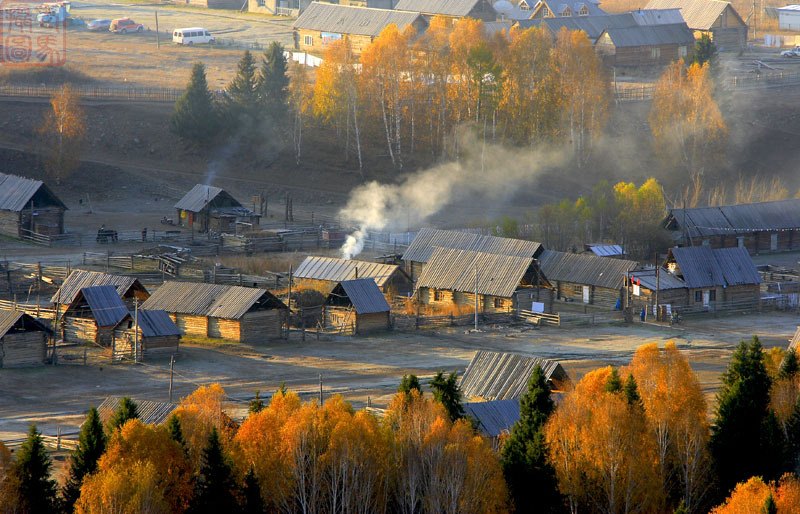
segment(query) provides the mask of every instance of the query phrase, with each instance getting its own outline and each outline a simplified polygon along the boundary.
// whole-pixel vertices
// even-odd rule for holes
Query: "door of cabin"
[[[583,286],[582,289],[583,299],[583,303],[589,304],[590,302],[590,287],[588,286]]]

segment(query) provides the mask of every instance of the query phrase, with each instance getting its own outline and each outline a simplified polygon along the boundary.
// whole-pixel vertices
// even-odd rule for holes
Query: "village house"
[[[623,28],[606,28],[596,41],[595,46],[597,52],[602,58],[605,65],[611,67],[664,66],[680,59],[685,59],[693,49],[694,43],[694,36],[685,23],[680,24],[635,26]]]
[[[350,327],[352,333],[361,334],[389,329],[391,325],[390,306],[379,288],[373,279],[365,278],[361,279],[341,281],[328,295],[324,308],[324,313],[326,326],[337,327]]]
[[[658,305],[663,309],[661,318],[666,319],[675,307],[683,307],[689,305],[689,295],[687,285],[682,279],[670,272],[665,268],[652,266],[628,272],[629,284],[629,300],[634,313],[639,313],[643,308],[649,316],[655,316],[654,308],[657,296]]]
[[[313,0],[248,0],[248,12],[258,13],[282,16],[290,16],[294,17],[298,16],[307,9]]]
[[[518,295],[533,299],[536,294],[537,289],[546,286],[539,272],[534,258],[486,253],[468,250],[435,247],[416,284],[416,294],[421,304],[443,308],[455,305],[475,312],[477,294],[477,312],[496,313],[508,313],[518,308]]]
[[[540,18],[563,17],[602,16],[608,14],[599,7],[600,2],[596,0],[541,0],[536,2],[531,8],[529,0],[521,0],[517,6],[517,10],[523,13],[530,12],[530,15],[525,17],[533,19]]]
[[[39,234],[49,236],[64,234],[64,213],[67,208],[63,202],[41,181],[18,176],[0,173],[0,234],[16,238],[23,237],[28,237],[32,234]]]
[[[389,25],[394,24],[400,32],[411,26],[420,34],[426,30],[428,23],[418,12],[409,12],[398,6],[397,10],[378,9],[362,7],[353,7],[322,2],[313,2],[298,18],[293,25],[295,48],[305,52],[322,53],[327,45],[335,41],[346,40],[350,42],[352,53],[357,56]]]
[[[666,217],[662,222],[662,226],[675,234],[673,239],[678,246],[697,246],[704,245],[713,248],[742,247],[755,254],[800,249],[800,199],[785,200],[725,206],[678,209],[671,209]]]
[[[110,285],[83,287],[78,292],[73,300],[66,309],[57,324],[64,342],[86,342],[99,344],[105,346],[110,346],[113,340],[113,328],[128,314],[128,310],[114,286]]]
[[[639,267],[638,262],[622,259],[546,250],[540,255],[539,264],[543,276],[553,289],[556,299],[582,303],[612,309],[621,309],[624,298],[625,274]]]
[[[781,7],[776,9],[778,17],[780,30],[791,31],[800,31],[800,5],[794,4]]]
[[[404,263],[406,273],[410,276],[413,281],[417,281],[434,252],[436,248],[448,248],[474,251],[484,253],[512,256],[536,258],[544,250],[539,242],[483,235],[467,232],[423,228],[417,234],[401,258]]]
[[[409,296],[413,289],[413,284],[401,266],[371,262],[318,256],[308,256],[298,267],[292,275],[293,281],[300,289],[304,288],[317,290],[327,295],[342,281],[366,278],[373,279],[389,302],[395,296]]]
[[[135,360],[141,360],[153,354],[160,353],[178,353],[181,332],[171,317],[164,310],[138,310],[133,313],[129,313],[118,322],[113,331],[112,350],[113,361],[119,361],[124,359]]]
[[[497,12],[493,7],[492,2],[488,0],[449,0],[445,1],[429,0],[398,0],[395,10],[418,12],[425,16],[428,20],[435,16],[445,17],[450,19],[454,22],[460,19],[467,18],[486,21],[494,21],[497,17]]]
[[[270,292],[264,289],[203,283],[166,281],[140,308],[144,310],[165,310],[185,336],[223,339],[242,342],[263,342],[269,339],[281,337],[286,318],[287,306]]]
[[[257,226],[260,222],[260,216],[249,209],[245,208],[242,204],[221,188],[197,184],[175,205],[179,222],[184,226],[196,229],[200,232],[207,232],[205,231],[236,233],[237,223],[243,223]]]
[[[476,352],[459,381],[459,387],[465,399],[493,401],[494,400],[517,399],[524,395],[528,389],[528,384],[534,369],[537,365],[541,367],[545,377],[554,391],[564,391],[570,386],[570,378],[558,361],[513,353],[497,352],[480,350]]]
[[[147,289],[134,277],[123,275],[91,271],[73,270],[50,300],[54,308],[58,309],[61,314],[73,303],[81,290],[87,287],[110,285],[114,287],[129,311],[134,309],[137,302],[141,304],[150,296]]]
[[[238,10],[242,8],[242,0],[186,0],[186,4],[195,7],[200,7],[212,9],[219,9]]]
[[[747,38],[747,26],[745,22],[730,3],[718,0],[650,0],[645,9],[680,9],[683,18],[688,26],[694,33],[695,38],[699,39],[703,34],[708,34],[719,50],[738,51],[745,47]]]
[[[36,366],[44,365],[47,354],[47,344],[52,334],[52,330],[35,318],[20,311],[8,310],[0,310],[0,368]]]
[[[669,250],[664,267],[686,283],[687,305],[700,305],[707,307],[716,302],[750,302],[754,305],[758,305],[760,298],[760,286],[762,279],[747,251],[742,248],[727,248],[713,249],[706,246],[694,246],[696,247],[673,248]],[[663,303],[659,298],[659,303]]]

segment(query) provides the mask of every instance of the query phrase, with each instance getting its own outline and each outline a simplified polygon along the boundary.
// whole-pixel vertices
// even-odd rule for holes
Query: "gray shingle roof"
[[[163,310],[169,313],[176,313],[232,319],[239,319],[258,302],[262,301],[269,304],[275,308],[286,308],[285,304],[265,289],[252,288],[236,286],[201,283],[168,281],[156,290],[141,306],[141,310]]]
[[[138,323],[144,337],[161,337],[166,336],[181,335],[181,331],[169,315],[164,310],[144,310],[140,309],[138,312]],[[133,321],[136,314],[129,312],[118,324],[126,323],[129,320]]]
[[[45,184],[41,181],[19,176],[0,173],[0,210],[7,210],[17,212],[22,211],[27,204],[36,193],[42,190],[44,194],[49,196],[52,202],[65,209],[66,207]]]
[[[682,289],[687,287],[685,282],[662,267],[657,278],[656,274],[656,270],[654,267],[632,271],[627,274],[638,280],[641,286],[654,292],[658,286],[660,291]]]
[[[52,303],[71,304],[80,290],[86,287],[105,285],[114,285],[120,297],[125,295],[132,287],[139,290],[146,291],[136,278],[130,276],[91,271],[75,270],[69,275],[60,288],[51,299]]]
[[[339,282],[356,278],[356,267],[358,278],[372,278],[379,287],[383,287],[389,278],[395,273],[402,271],[398,265],[393,265],[370,262],[318,256],[309,256],[301,263],[293,274],[293,278],[320,280]]]
[[[357,34],[377,37],[389,24],[395,24],[400,32],[420,18],[420,14],[416,12],[410,12],[397,6],[395,10],[345,6],[321,2],[312,2],[303,12],[294,23],[293,28],[341,34]]]
[[[26,328],[33,328],[37,331],[53,332],[48,327],[31,316],[21,311],[7,310],[0,310],[0,339],[4,336],[14,327],[22,321]]]
[[[678,273],[683,279],[689,288],[696,288],[756,284],[760,284],[762,280],[747,250],[743,248],[732,248],[712,249],[706,246],[697,246],[693,247],[671,248],[668,255],[668,262],[674,259],[678,267]]]
[[[452,16],[465,16],[469,14],[481,0],[399,0],[395,7],[398,10],[415,12],[429,14],[436,14]]]
[[[539,242],[491,236],[487,236],[466,232],[443,230],[424,228],[414,238],[402,257],[403,261],[428,262],[436,247],[469,250],[493,254],[524,257],[534,257],[543,249]]]
[[[368,314],[384,312],[388,312],[392,309],[374,281],[370,279],[359,279],[357,280],[342,281],[340,284],[358,314]]]
[[[512,427],[520,419],[520,407],[518,398],[481,402],[465,403],[463,406],[466,414],[477,421],[479,429],[486,435],[490,437],[497,437],[506,432],[510,432]]]
[[[587,251],[597,256],[605,257],[616,256],[623,256],[624,252],[621,246],[617,245],[597,244],[592,243],[585,245]]]
[[[776,201],[713,207],[707,207],[680,209],[672,209],[662,223],[664,227],[673,230],[687,230],[690,237],[700,237],[716,235],[732,235],[738,233],[742,233],[800,228],[800,198]]]
[[[465,398],[479,397],[488,400],[497,400],[521,397],[527,390],[529,380],[534,369],[538,364],[542,369],[546,379],[550,380],[556,388],[564,387],[569,381],[569,377],[559,362],[542,358],[511,353],[484,351],[478,351],[473,357],[459,383],[460,388]]]
[[[693,44],[695,40],[693,35],[684,22],[678,24],[644,25],[637,25],[632,27],[618,28],[610,28],[605,31],[615,46],[621,48],[630,47],[653,46],[668,45],[672,44],[685,45]]]
[[[177,209],[180,209],[192,212],[200,212],[210,203],[219,196],[223,196],[235,206],[242,207],[241,204],[221,188],[205,185],[197,184],[180,200],[173,206]]]
[[[685,23],[680,10],[676,8],[672,8],[668,9],[640,9],[632,11],[631,12],[638,25],[652,25]]]
[[[128,314],[128,310],[114,286],[107,285],[82,288],[80,292],[87,302],[98,326],[103,327],[115,325]]]
[[[138,414],[138,419],[146,424],[160,424],[166,422],[171,414],[179,406],[173,403],[133,399],[133,401],[136,405]],[[105,424],[119,407],[122,397],[114,396],[110,396],[105,399],[97,409],[101,419]]]
[[[681,10],[681,15],[691,29],[698,30],[709,30],[723,13],[727,7],[731,6],[731,9],[735,12],[730,3],[717,0],[650,0],[646,7],[648,9],[669,9],[676,8]]]
[[[476,288],[475,283],[475,270],[477,266],[478,294],[510,298],[533,263],[533,258],[501,255],[449,248],[436,248],[423,270],[417,282],[417,287],[421,287],[474,293]]]
[[[634,261],[602,257],[584,254],[577,254],[546,250],[542,254],[539,259],[539,263],[542,274],[551,283],[555,281],[568,282],[577,284],[590,285],[612,289],[619,289],[623,287],[625,273],[638,268],[638,263]]]

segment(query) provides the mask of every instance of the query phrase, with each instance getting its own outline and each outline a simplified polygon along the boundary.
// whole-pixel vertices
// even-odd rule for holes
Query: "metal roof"
[[[395,6],[395,10],[418,12],[416,13],[435,14],[453,16],[467,16],[482,0],[399,0]]]
[[[82,288],[80,293],[87,302],[98,326],[102,327],[115,325],[128,314],[128,310],[114,286],[107,285]]]
[[[593,42],[601,35],[603,31],[609,28],[617,28],[637,26],[636,21],[630,13],[619,14],[561,17],[553,17],[524,20],[518,21],[518,26],[523,29],[545,26],[555,36],[563,27],[568,30],[581,31],[585,32],[588,38]]]
[[[675,44],[693,44],[695,40],[693,35],[684,22],[678,24],[646,25],[637,25],[632,27],[618,28],[609,28],[604,31],[612,41],[615,47],[623,48],[628,47],[657,46]]]
[[[37,331],[44,331],[49,333],[52,331],[48,327],[33,317],[21,311],[9,310],[0,310],[0,338],[4,337],[21,319],[24,325],[34,325]]]
[[[675,273],[681,276],[689,288],[696,288],[756,284],[760,284],[762,280],[747,250],[743,248],[732,248],[712,249],[706,246],[696,246],[692,247],[673,248],[668,251],[667,262],[675,262],[678,268]]]
[[[68,304],[72,303],[80,290],[86,287],[105,285],[113,285],[117,290],[118,295],[122,298],[133,286],[136,290],[147,291],[136,278],[130,276],[90,271],[76,270],[71,272],[58,290],[51,299],[52,303]]]
[[[240,203],[229,194],[220,188],[206,185],[197,184],[180,200],[174,206],[175,208],[192,212],[201,212],[205,207],[219,196],[223,196],[237,207],[243,207]]]
[[[417,288],[421,287],[474,293],[476,289],[476,267],[477,269],[477,294],[504,297],[511,297],[533,262],[533,258],[501,255],[449,248],[436,248],[417,281]]]
[[[293,28],[341,34],[352,34],[372,36],[377,37],[388,25],[393,24],[402,32],[405,28],[421,18],[420,12],[412,12],[397,5],[395,10],[340,5],[322,2],[312,2],[302,13],[293,24]]]
[[[777,11],[800,11],[800,5],[794,4],[793,5],[789,5],[782,7],[777,8]]]
[[[597,256],[607,257],[612,256],[621,256],[625,255],[624,251],[620,245],[610,245],[589,243],[591,244],[585,244],[586,250]]]
[[[367,314],[384,312],[388,312],[392,309],[374,281],[370,279],[353,280],[343,281],[339,283],[358,314]]]
[[[577,15],[584,6],[588,9],[590,15],[596,16],[606,14],[603,10],[598,7],[598,2],[575,0],[547,0],[536,3],[532,10],[535,11],[540,3],[547,5],[551,12],[559,16],[569,8],[572,13],[571,17],[585,17]]]
[[[732,235],[732,234],[800,228],[800,198],[776,201],[713,207],[707,207],[680,209],[671,209],[667,216],[662,222],[662,226],[671,230],[687,231],[690,237],[702,237],[716,235]]]
[[[179,406],[173,403],[133,399],[133,401],[136,405],[139,420],[146,424],[161,424],[167,421],[171,414]],[[97,409],[101,420],[105,424],[118,408],[122,397],[116,396],[110,396],[105,399]]]
[[[681,23],[686,23],[681,14],[681,10],[677,8],[673,8],[669,9],[641,9],[630,11],[637,24],[642,25],[680,24]]]
[[[420,230],[403,255],[401,260],[417,262],[428,262],[436,247],[469,250],[493,254],[524,257],[534,257],[541,251],[542,247],[538,242],[492,236],[487,236],[466,232],[432,229],[426,228]]]
[[[51,198],[52,202],[65,209],[66,207],[45,184],[41,181],[19,176],[0,173],[0,210],[7,210],[17,212],[22,211],[34,195],[41,190]]]
[[[320,280],[338,282],[360,278],[372,278],[379,287],[383,287],[391,276],[398,271],[403,272],[398,265],[383,264],[365,261],[348,260],[337,258],[314,256],[308,256],[298,267],[293,274],[293,278]]]
[[[463,406],[465,413],[477,421],[479,429],[486,435],[490,437],[497,437],[506,432],[510,432],[513,426],[520,419],[520,409],[519,400],[515,398],[510,399],[480,402],[465,403]]]
[[[681,10],[681,15],[689,27],[694,30],[709,30],[729,6],[732,12],[741,20],[741,18],[730,3],[718,0],[650,0],[645,9],[671,9],[676,8]]]
[[[543,358],[511,353],[486,351],[480,350],[474,355],[459,382],[459,386],[465,398],[473,398],[478,397],[488,400],[500,400],[520,397],[527,391],[530,378],[535,367],[539,365],[542,369],[547,380],[551,381],[556,388],[564,387],[569,381],[569,377],[559,362]]]
[[[201,283],[168,281],[156,290],[141,306],[141,310],[163,310],[169,313],[176,313],[232,319],[239,319],[259,301],[269,304],[275,308],[286,308],[285,304],[265,289],[236,286]]]
[[[641,286],[649,290],[654,291],[658,288],[659,291],[682,289],[687,287],[684,281],[667,270],[663,268],[660,269],[657,278],[656,274],[656,268],[650,266],[649,268],[641,269],[629,272],[628,275],[639,281]]]
[[[639,266],[637,262],[623,259],[609,258],[583,254],[577,254],[546,250],[539,258],[539,264],[542,275],[550,282],[559,281],[615,289],[622,289],[625,273],[635,269]]]
[[[181,331],[169,315],[164,310],[146,310],[138,309],[138,324],[144,337],[161,337],[166,336],[181,335]],[[129,312],[118,324],[124,323],[128,320],[135,320],[136,313]]]

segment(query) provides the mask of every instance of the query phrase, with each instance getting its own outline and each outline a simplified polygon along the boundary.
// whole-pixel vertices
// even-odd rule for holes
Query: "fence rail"
[[[0,300],[0,310],[12,310],[21,311],[34,317],[42,319],[55,319],[55,309],[49,306],[51,304],[43,305],[17,302],[6,300]]]
[[[74,86],[73,91],[83,98],[92,99],[161,102],[174,102],[184,93],[181,89],[146,87],[108,87],[86,86]],[[34,86],[0,85],[0,96],[17,96],[26,97],[49,98],[59,88],[50,86]]]

